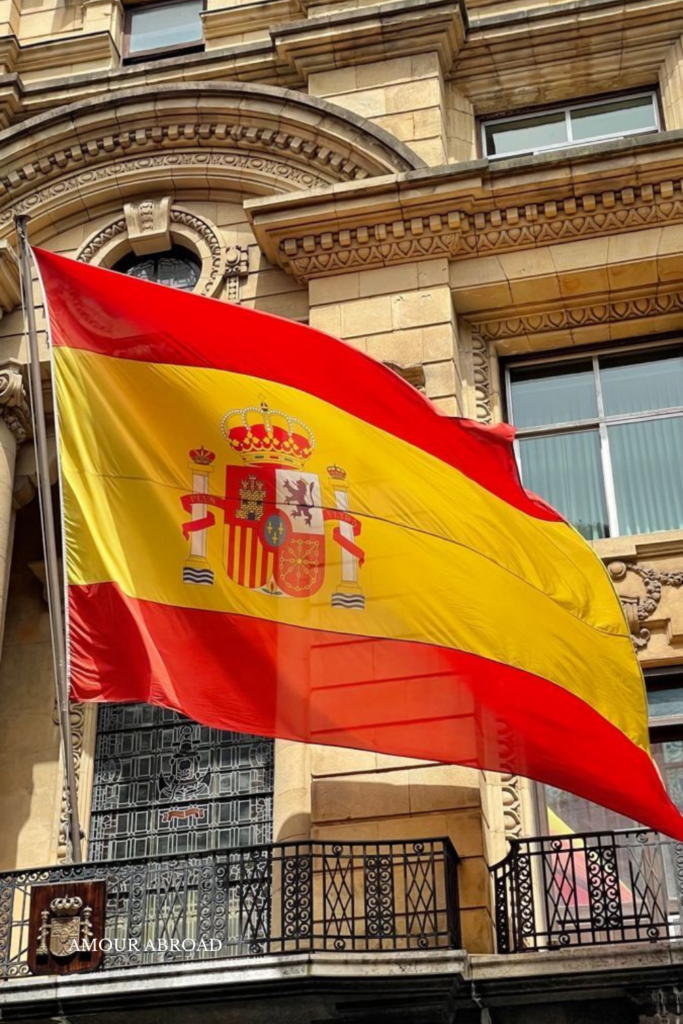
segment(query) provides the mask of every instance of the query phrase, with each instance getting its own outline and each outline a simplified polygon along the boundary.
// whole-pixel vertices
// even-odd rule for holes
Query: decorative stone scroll
[[[21,363],[11,359],[6,362],[0,369],[0,415],[19,445],[32,435],[32,425],[31,412],[27,396],[24,388],[23,377],[20,371]]]
[[[651,632],[644,624],[658,612],[662,597],[663,587],[683,588],[683,568],[679,570],[659,570],[619,560],[609,562],[607,569],[616,586],[624,610],[636,650],[642,650],[647,647],[651,639]],[[620,584],[625,581],[629,573],[642,580],[642,594],[636,596],[620,593]]]

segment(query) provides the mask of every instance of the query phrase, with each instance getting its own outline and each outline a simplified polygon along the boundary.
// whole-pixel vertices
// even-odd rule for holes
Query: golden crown
[[[222,418],[221,427],[223,435],[233,450],[248,464],[291,465],[301,469],[315,448],[315,440],[311,431],[302,421],[279,410],[271,410],[265,402],[258,407],[247,407],[230,411]]]

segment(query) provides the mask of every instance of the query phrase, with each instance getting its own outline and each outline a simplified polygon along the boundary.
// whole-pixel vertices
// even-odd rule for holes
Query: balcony
[[[515,953],[620,943],[653,942],[681,937],[683,916],[683,845],[646,829],[614,832],[599,832],[512,840],[508,856],[492,869],[494,878],[497,945],[498,953]]]
[[[97,862],[0,874],[0,982],[31,974],[28,961],[36,955],[36,910],[31,911],[31,898],[43,892],[66,897],[70,886],[99,883],[102,896],[99,969],[134,968],[149,964],[320,952],[392,952],[460,948],[457,855],[449,839],[375,843],[314,842],[282,844],[124,862]]]

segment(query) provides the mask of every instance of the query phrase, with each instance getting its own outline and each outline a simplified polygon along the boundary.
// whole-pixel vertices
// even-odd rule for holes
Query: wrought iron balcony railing
[[[98,882],[106,883],[103,969],[140,966],[148,963],[320,951],[394,951],[460,947],[456,853],[449,839],[376,843],[313,842],[284,844],[124,862],[98,862],[0,874],[0,980],[29,974],[29,946],[35,941],[30,924],[31,892],[38,886]]]
[[[508,856],[493,868],[498,953],[512,953],[557,948],[633,942],[651,942],[682,936],[683,904],[683,845],[646,830],[627,830],[615,832],[599,832],[513,840]]]

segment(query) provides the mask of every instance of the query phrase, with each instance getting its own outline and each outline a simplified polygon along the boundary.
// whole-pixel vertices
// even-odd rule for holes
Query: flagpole
[[[15,226],[17,233],[22,296],[27,325],[30,376],[36,458],[45,554],[46,580],[56,674],[56,692],[63,751],[68,811],[68,830],[71,847],[71,860],[76,863],[82,863],[81,844],[73,742],[70,723],[64,613],[62,606],[62,588],[58,561],[50,478],[48,447],[43,397],[30,260],[30,251],[26,230],[29,217],[24,215],[15,217]]]

